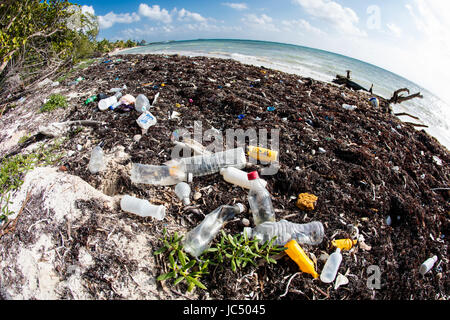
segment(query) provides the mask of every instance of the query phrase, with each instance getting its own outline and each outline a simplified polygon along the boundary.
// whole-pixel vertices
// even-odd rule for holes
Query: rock
[[[199,192],[195,192],[193,196],[193,199],[196,200],[200,199],[202,196],[203,195]]]
[[[243,218],[241,221],[242,225],[245,227],[246,227],[250,226],[250,222],[247,218]]]
[[[319,147],[318,150],[318,152],[324,154],[322,153],[326,153],[326,150],[323,148]]]
[[[134,136],[133,135],[133,139],[135,142],[139,142],[142,137],[143,136],[138,134]]]

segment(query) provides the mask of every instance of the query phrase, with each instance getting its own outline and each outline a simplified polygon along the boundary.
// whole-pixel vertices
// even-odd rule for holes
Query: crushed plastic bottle
[[[118,99],[122,96],[122,93],[120,91],[116,93],[116,94],[105,99],[100,100],[98,104],[98,106],[99,110],[103,111],[108,109],[111,106],[113,106],[117,104],[118,103]]]
[[[235,214],[243,212],[246,208],[241,204],[239,203],[233,206],[222,205],[207,215],[203,221],[193,229],[187,233],[183,241],[184,250],[193,256],[198,257],[208,248],[210,243],[219,232],[225,222],[233,218]]]
[[[301,224],[293,223],[283,219],[276,222],[265,222],[252,229],[248,227],[244,228],[244,232],[247,232],[248,237],[258,239],[260,243],[264,243],[265,241],[269,241],[275,236],[277,237],[274,242],[275,245],[284,245],[291,240],[294,239],[300,244],[317,245],[321,243],[324,237],[324,228],[322,223],[317,221],[309,222],[311,223]]]
[[[325,283],[329,283],[333,282],[336,277],[338,271],[341,263],[342,262],[342,258],[341,249],[337,247],[336,251],[331,254],[327,260],[323,268],[322,272],[320,276],[321,281]]]
[[[251,185],[249,180],[248,179],[247,172],[241,170],[233,167],[228,167],[220,169],[220,174],[223,176],[224,180],[228,182],[246,189],[250,189]],[[268,182],[260,178],[260,181],[265,189],[266,186]]]
[[[136,98],[135,107],[136,111],[142,113],[149,109],[151,106],[149,101],[147,97],[143,94],[139,94]]]
[[[286,248],[285,253],[295,262],[296,262],[302,272],[311,274],[314,278],[318,278],[319,276],[315,270],[315,266],[313,261],[308,257],[304,251],[297,242],[298,241],[294,240],[289,241],[285,246]]]
[[[183,204],[185,205],[189,205],[190,203],[190,198],[189,198],[191,191],[190,187],[187,183],[183,182],[179,182],[175,187],[175,193],[180,200],[182,200]]]
[[[232,149],[207,155],[199,155],[191,157],[174,160],[170,160],[167,164],[178,169],[187,174],[191,173],[195,177],[203,176],[211,174],[218,173],[222,168],[229,167],[243,168],[246,164],[246,160],[244,150],[240,148]]]
[[[419,269],[419,273],[422,275],[424,275],[431,270],[436,262],[437,262],[438,258],[436,255],[428,259],[423,263],[422,264]]]
[[[101,142],[100,144],[95,147],[92,151],[90,160],[88,166],[89,171],[93,174],[95,174],[99,172],[104,169],[105,166],[103,149],[102,148],[105,142]]]
[[[158,220],[163,220],[165,216],[165,207],[162,205],[153,205],[147,200],[134,197],[127,195],[122,197],[120,204],[123,211],[129,212],[138,215],[142,217],[152,217]]]
[[[254,171],[247,174],[248,179],[250,183],[250,190],[248,194],[248,199],[252,214],[255,225],[258,225],[265,222],[270,221],[275,221],[275,214],[272,203],[271,196],[259,178],[257,171]]]
[[[132,163],[131,176],[131,181],[134,183],[140,183],[154,185],[175,185],[180,182],[185,181],[185,179],[189,180],[185,173],[181,171],[176,168],[165,165],[160,166],[140,164],[136,163]]]

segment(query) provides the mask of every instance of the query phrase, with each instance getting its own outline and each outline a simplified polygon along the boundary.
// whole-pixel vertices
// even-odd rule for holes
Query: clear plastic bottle
[[[321,281],[325,283],[329,283],[333,282],[336,276],[340,266],[342,259],[341,249],[337,247],[336,251],[331,254],[325,264],[323,268],[322,272],[320,276]]]
[[[182,181],[186,181],[186,176],[184,172],[181,171],[176,168],[164,165],[160,166],[140,164],[136,163],[132,163],[131,176],[131,181],[134,183],[140,183],[154,185],[174,185]]]
[[[270,221],[275,221],[275,213],[273,207],[270,193],[268,192],[259,178],[257,171],[254,171],[247,174],[250,185],[250,190],[248,194],[248,200],[252,213],[255,226],[265,222]]]
[[[424,275],[425,274],[431,270],[438,259],[438,257],[436,256],[434,256],[428,259],[423,263],[422,264],[419,269],[420,274]]]
[[[136,98],[135,104],[135,108],[138,112],[142,113],[150,108],[150,103],[147,97],[143,94],[139,94]]]
[[[322,223],[317,221],[309,222],[311,223],[301,224],[293,223],[283,219],[276,222],[265,222],[253,228],[247,227],[244,230],[249,238],[254,238],[258,239],[260,243],[263,243],[270,240],[275,236],[277,237],[273,244],[277,245],[284,245],[292,239],[296,240],[299,244],[316,245],[320,244],[322,242],[324,235],[324,228]]]
[[[127,195],[122,197],[120,204],[123,211],[129,212],[138,215],[142,217],[152,217],[158,220],[163,220],[165,216],[165,207],[162,205],[154,205],[150,204],[148,200],[138,198]]]
[[[103,111],[114,105],[118,103],[118,99],[122,96],[122,94],[119,90],[119,92],[115,93],[116,94],[105,99],[100,100],[98,104],[98,106],[99,110]]]
[[[219,232],[225,222],[233,218],[236,214],[244,211],[244,206],[239,203],[233,206],[225,205],[219,207],[207,215],[203,221],[193,229],[187,233],[183,241],[184,250],[195,257],[199,256],[208,248],[210,243]]]
[[[99,172],[104,169],[105,165],[104,158],[104,153],[102,147],[104,144],[104,142],[102,142],[99,144],[92,150],[90,160],[88,166],[89,171],[93,174],[95,174]]]
[[[228,167],[220,169],[220,174],[223,176],[224,180],[228,182],[246,189],[250,189],[251,184],[249,180],[248,179],[247,172],[241,170],[233,167]],[[265,188],[268,182],[260,178],[260,181]]]
[[[191,157],[174,160],[179,162],[179,168],[183,171],[187,173],[191,173],[195,177],[218,173],[221,168],[229,167],[233,167],[241,169],[246,166],[246,159],[244,149],[240,147],[235,149],[232,149],[207,155],[199,155]]]
[[[180,200],[182,200],[183,204],[185,205],[189,205],[190,203],[190,198],[189,198],[191,190],[189,185],[188,184],[184,182],[179,182],[175,187],[175,193]]]

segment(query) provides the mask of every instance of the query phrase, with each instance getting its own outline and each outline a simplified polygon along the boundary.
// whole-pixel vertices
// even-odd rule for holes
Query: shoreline
[[[331,239],[351,237],[347,226],[356,225],[363,237],[352,252],[345,252],[340,273],[365,274],[368,265],[379,265],[383,274],[383,290],[368,289],[366,277],[350,277],[346,290],[335,290],[304,275],[292,279],[290,287],[305,293],[300,296],[293,292],[288,293],[290,299],[314,299],[319,291],[328,292],[326,299],[382,300],[391,299],[448,299],[445,284],[448,280],[447,265],[443,262],[439,277],[437,270],[425,278],[417,272],[420,264],[435,253],[442,261],[448,251],[448,190],[431,190],[450,184],[450,154],[436,139],[388,114],[372,109],[365,95],[309,78],[217,58],[129,54],[116,56],[110,63],[99,62],[75,73],[72,78],[85,77],[75,87],[68,86],[69,78],[55,88],[47,86],[4,114],[0,120],[3,127],[0,143],[12,146],[5,153],[18,146],[21,153],[33,146],[21,147],[10,139],[18,129],[32,135],[38,133],[40,126],[56,121],[91,120],[108,123],[97,128],[74,126],[60,147],[65,153],[60,161],[63,168],[51,188],[34,191],[32,182],[28,181],[32,199],[18,221],[18,233],[26,235],[20,244],[14,233],[2,236],[0,245],[9,248],[0,264],[4,273],[0,275],[4,296],[17,297],[25,292],[28,299],[39,296],[31,278],[21,287],[18,275],[33,276],[34,272],[23,273],[16,257],[21,245],[38,250],[40,235],[48,236],[50,247],[60,246],[61,239],[51,234],[62,234],[71,253],[59,260],[42,262],[48,270],[55,274],[71,265],[77,266],[80,275],[76,287],[57,276],[48,291],[59,289],[90,300],[104,297],[170,299],[171,293],[155,285],[148,287],[165,270],[161,263],[151,258],[159,246],[163,228],[183,234],[202,221],[203,215],[187,210],[174,196],[173,188],[133,184],[130,179],[130,163],[159,165],[169,160],[174,143],[169,139],[175,130],[184,128],[192,133],[196,121],[202,122],[202,133],[213,128],[225,133],[227,129],[279,129],[279,169],[276,174],[263,177],[271,194],[277,220],[284,219],[297,223],[320,221],[325,225],[326,239],[318,246],[304,247],[317,257],[330,252]],[[262,274],[261,281],[236,284],[249,270],[231,272],[227,267],[201,279],[209,291],[197,290],[193,297],[197,299],[245,299],[252,292],[261,299],[276,300],[287,289],[285,280],[299,269],[285,256],[275,264],[257,268],[254,274]],[[139,114],[135,111],[120,113],[112,110],[98,111],[97,103],[83,104],[88,97],[125,85],[124,94],[145,94],[151,102],[158,92],[160,97],[151,111],[158,121],[145,136],[135,122]],[[191,202],[205,215],[223,204],[246,203],[248,191],[225,182],[220,174],[194,178],[190,188],[201,196]],[[72,211],[67,217],[72,225],[69,238],[66,221],[56,219],[62,208],[45,206],[43,201],[51,190],[67,190],[68,186],[58,187],[71,176],[104,195],[105,199],[66,200]],[[166,218],[161,221],[124,214],[117,203],[126,193],[166,206]],[[101,141],[105,142],[104,152],[111,161],[104,172],[93,175],[87,170],[91,149]],[[43,98],[54,92],[71,97],[68,107],[49,114],[38,114]],[[313,211],[300,210],[293,199],[305,192],[316,195],[318,200]],[[244,218],[252,221],[251,213],[236,214],[236,220],[225,225],[224,231],[232,235],[242,232]],[[127,256],[123,252],[132,252],[137,245],[142,256]],[[148,290],[133,290],[130,284],[136,282]],[[344,103],[358,107],[350,112],[342,107]],[[14,207],[21,207],[21,199],[13,199]],[[260,170],[262,165],[258,164],[244,170]],[[169,116],[174,110],[180,114],[177,120]],[[323,269],[323,261],[317,260],[317,271]],[[43,143],[51,143],[52,139],[44,137]],[[389,225],[385,222],[389,216],[393,222]],[[49,223],[36,223],[47,218]],[[164,286],[173,287],[169,280]],[[29,121],[30,113],[36,121]],[[262,281],[265,290],[259,290]],[[87,267],[81,264],[90,261]]]

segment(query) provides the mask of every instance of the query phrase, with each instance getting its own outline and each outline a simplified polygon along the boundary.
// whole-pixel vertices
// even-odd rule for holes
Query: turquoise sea
[[[353,80],[368,89],[373,83],[373,93],[389,99],[395,90],[405,87],[409,89],[411,94],[420,91],[424,97],[423,99],[415,99],[393,106],[394,112],[406,112],[418,117],[420,121],[411,118],[407,116],[402,116],[401,120],[428,125],[425,129],[429,134],[437,138],[439,142],[450,150],[450,105],[443,101],[434,94],[414,83],[394,73],[371,64],[339,54],[311,48],[295,45],[263,41],[215,39],[201,39],[195,40],[161,42],[122,51],[123,54],[177,54],[189,56],[203,56],[233,59],[246,64],[261,66],[316,79],[329,82],[338,74],[345,75],[347,70],[351,70]]]

